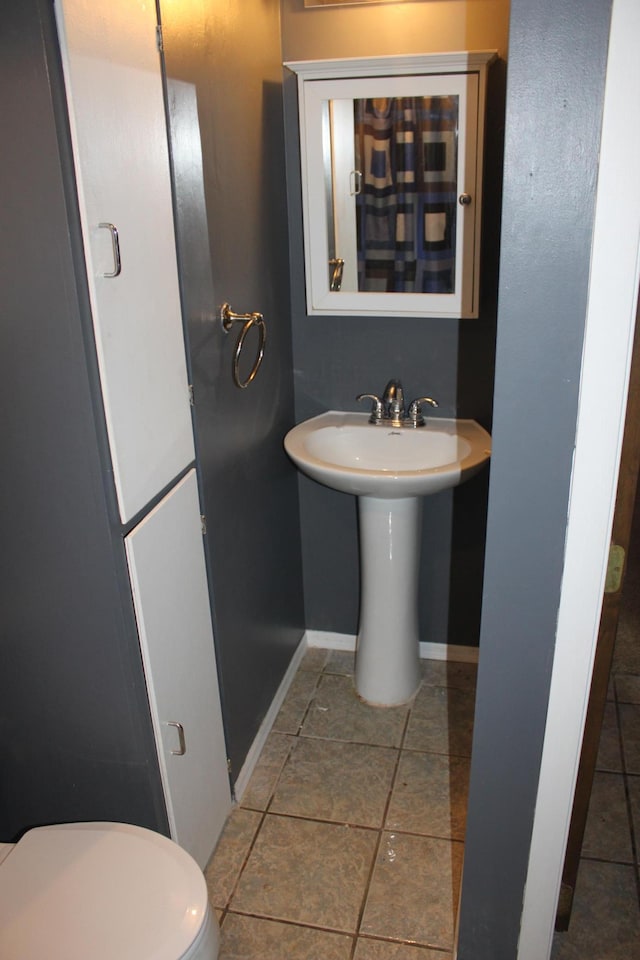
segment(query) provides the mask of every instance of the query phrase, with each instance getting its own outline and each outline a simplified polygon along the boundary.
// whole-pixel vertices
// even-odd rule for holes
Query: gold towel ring
[[[266,329],[263,317],[258,314],[245,322],[238,339],[234,356],[233,367],[233,376],[234,382],[240,389],[244,389],[250,384],[257,374],[264,356],[264,350],[266,339]],[[246,336],[251,327],[255,325],[259,326],[260,331],[259,336],[259,345],[258,350],[254,364],[247,378],[243,381],[240,380],[239,367],[239,360]]]
[[[235,385],[241,389],[245,389],[250,384],[257,374],[263,359],[266,340],[266,327],[262,313],[256,312],[241,314],[234,313],[228,303],[223,303],[220,312],[220,317],[224,331],[228,333],[234,322],[242,322],[243,326],[238,339],[233,360],[233,378]],[[245,380],[240,380],[239,365],[240,356],[247,334],[253,325],[259,326],[259,342],[257,355],[251,371]]]

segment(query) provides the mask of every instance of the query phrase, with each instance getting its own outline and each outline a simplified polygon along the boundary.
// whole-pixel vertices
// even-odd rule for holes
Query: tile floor
[[[352,683],[353,655],[312,648],[300,666],[239,807],[233,811],[206,875],[211,898],[222,926],[222,960],[451,960],[461,867],[475,688],[475,666],[424,660],[422,686],[411,706],[376,710],[356,700]],[[628,604],[621,618],[615,660],[570,929],[555,936],[551,960],[640,960],[640,588],[636,611]]]
[[[569,932],[555,935],[552,960],[583,960],[588,957],[600,960],[635,960],[640,957],[639,861],[637,844],[640,837],[640,676],[616,673],[610,689],[584,839]]]
[[[222,941],[220,960],[441,960],[451,960],[461,868],[475,689],[475,666],[424,660],[422,686],[411,705],[377,710],[362,703],[355,696],[352,683],[353,655],[311,648],[306,655],[288,693],[240,805],[233,812],[207,872],[210,897],[221,921]]]

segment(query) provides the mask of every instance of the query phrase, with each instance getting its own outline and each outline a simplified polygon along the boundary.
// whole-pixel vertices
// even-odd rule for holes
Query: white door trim
[[[624,426],[639,277],[640,229],[640,180],[637,175],[637,159],[640,154],[640,111],[629,106],[640,103],[640,69],[637,46],[640,29],[640,7],[636,0],[614,0],[605,89],[603,126],[574,462],[568,518],[565,558],[550,695],[521,924],[518,960],[542,960],[550,954],[599,625]]]

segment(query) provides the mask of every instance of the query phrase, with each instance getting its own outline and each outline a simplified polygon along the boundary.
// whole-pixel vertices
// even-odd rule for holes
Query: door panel
[[[204,867],[214,847],[230,809],[231,801],[215,660],[196,477],[193,469],[145,518],[125,540],[142,652],[172,835]]]
[[[142,509],[156,493],[169,484],[194,457],[177,271],[165,116],[159,54],[157,49],[155,4],[115,0],[102,9],[87,0],[56,0],[56,12],[61,44],[89,284],[103,396],[121,518],[124,523]],[[115,277],[115,247],[120,247],[121,272]]]
[[[622,569],[616,577],[608,576],[604,595],[586,719],[564,864],[556,921],[556,931],[566,931],[569,926],[596,767],[620,612],[627,554],[629,549],[640,466],[640,326],[638,322],[640,311],[639,303],[636,307],[636,321],[625,425],[611,542],[623,559]]]

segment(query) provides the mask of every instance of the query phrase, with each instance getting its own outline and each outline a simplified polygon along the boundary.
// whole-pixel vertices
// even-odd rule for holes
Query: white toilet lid
[[[207,891],[204,877],[194,860],[173,842],[149,830],[124,824],[89,823],[37,828],[27,832],[0,866],[0,957],[4,960],[176,960],[185,954],[199,932],[207,912]]]

